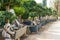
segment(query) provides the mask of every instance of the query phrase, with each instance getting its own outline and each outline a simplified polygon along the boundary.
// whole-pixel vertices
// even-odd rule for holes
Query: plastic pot
[[[38,30],[38,26],[33,26],[35,27],[29,27],[30,31],[33,32],[37,32]]]

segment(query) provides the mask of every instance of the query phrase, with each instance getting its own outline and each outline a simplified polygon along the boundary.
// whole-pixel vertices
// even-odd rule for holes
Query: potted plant
[[[33,26],[29,28],[31,32],[37,32],[38,31],[38,27],[36,23],[35,18],[37,15],[37,13],[35,12],[31,12],[30,15],[31,18],[33,19],[32,24],[31,26]]]

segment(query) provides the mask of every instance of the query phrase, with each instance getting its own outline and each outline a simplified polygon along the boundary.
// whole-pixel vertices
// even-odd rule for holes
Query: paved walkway
[[[40,32],[36,34],[31,35],[33,34],[29,35],[29,37],[23,40],[60,40],[60,21],[58,21],[45,25],[45,27],[48,27],[42,32]]]

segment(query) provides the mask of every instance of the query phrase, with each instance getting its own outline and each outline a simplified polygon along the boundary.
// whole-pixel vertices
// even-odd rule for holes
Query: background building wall
[[[54,8],[54,4],[55,0],[47,0],[47,7],[48,7],[51,8],[49,7]]]

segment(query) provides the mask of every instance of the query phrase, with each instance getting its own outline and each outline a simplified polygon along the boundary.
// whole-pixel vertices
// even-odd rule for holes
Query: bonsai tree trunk
[[[21,14],[19,17],[18,15],[19,23],[22,23],[22,19]]]
[[[39,15],[39,20],[41,20],[40,17]]]
[[[33,20],[34,22],[34,18],[33,16]]]

